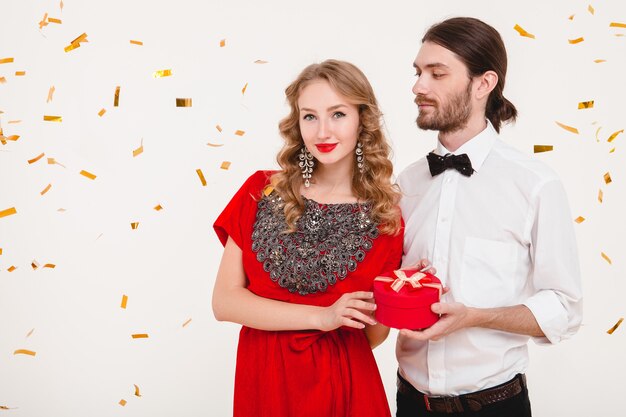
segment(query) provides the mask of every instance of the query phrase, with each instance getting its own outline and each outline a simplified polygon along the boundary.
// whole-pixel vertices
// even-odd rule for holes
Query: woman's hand
[[[359,291],[344,294],[332,305],[322,309],[320,316],[320,324],[319,329],[325,331],[330,331],[343,326],[361,329],[365,328],[365,323],[375,325],[376,321],[371,317],[371,313],[376,309],[376,305],[372,302],[373,292]]]

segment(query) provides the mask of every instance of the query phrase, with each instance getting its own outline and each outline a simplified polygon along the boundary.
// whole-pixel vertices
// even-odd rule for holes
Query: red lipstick
[[[335,147],[339,144],[337,143],[327,144],[323,143],[325,144],[317,144],[315,145],[318,150],[323,153],[328,153],[335,149]]]

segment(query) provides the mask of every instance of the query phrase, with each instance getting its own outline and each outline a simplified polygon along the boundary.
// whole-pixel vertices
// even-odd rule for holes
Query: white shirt
[[[468,306],[488,308],[524,304],[530,309],[546,337],[534,339],[538,343],[555,343],[574,334],[582,321],[582,295],[577,250],[571,217],[565,192],[555,173],[540,161],[535,160],[501,141],[489,121],[486,129],[460,147],[454,154],[467,153],[476,172],[467,178],[452,168],[432,178],[427,160],[423,158],[409,166],[397,179],[403,195],[400,205],[405,223],[403,266],[415,265],[422,258],[431,260],[443,284],[451,290],[441,298],[445,302],[458,301]],[[401,375],[419,390],[430,395],[458,395],[498,385],[525,371],[528,363],[527,341],[531,337],[482,328],[466,328],[455,332],[440,340],[422,342],[399,336],[396,351]],[[443,155],[450,153],[440,142],[435,153]]]

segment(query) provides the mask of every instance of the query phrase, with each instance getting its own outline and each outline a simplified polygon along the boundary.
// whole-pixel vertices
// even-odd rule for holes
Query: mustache
[[[419,96],[417,96],[414,100],[415,104],[420,105],[431,105],[436,106],[437,104],[435,101],[426,99],[426,98]]]

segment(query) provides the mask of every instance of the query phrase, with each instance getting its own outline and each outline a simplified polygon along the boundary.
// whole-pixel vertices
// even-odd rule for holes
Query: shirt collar
[[[435,152],[439,155],[444,155],[451,153],[456,155],[467,154],[472,164],[472,168],[476,171],[480,169],[498,136],[490,121],[487,119],[487,125],[485,129],[465,143],[454,152],[451,152],[444,147],[439,141]]]

